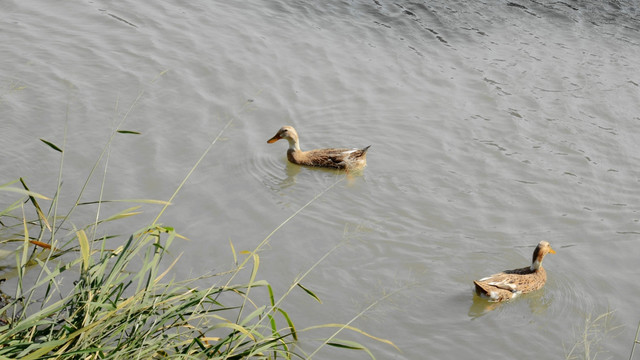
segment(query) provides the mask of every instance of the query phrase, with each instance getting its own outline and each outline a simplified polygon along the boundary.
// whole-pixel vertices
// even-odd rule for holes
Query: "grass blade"
[[[32,196],[41,199],[47,200],[51,200],[51,199],[43,195],[30,191],[18,188],[10,187],[0,187],[0,190],[5,191],[14,192],[29,196]]]
[[[30,243],[37,246],[47,249],[51,249],[51,245],[49,244],[34,240],[29,240]]]
[[[52,231],[51,225],[49,223],[46,217],[42,211],[37,201],[34,197],[30,195],[29,198],[32,203],[34,206],[40,219],[45,225],[50,232]],[[25,190],[30,191],[30,190],[27,186],[23,178],[22,177],[19,179],[23,186]]]
[[[106,203],[115,202],[127,202],[147,204],[167,205],[171,205],[171,203],[163,200],[147,199],[118,199],[116,200],[102,200],[83,202],[77,204],[80,205],[86,205]]]
[[[86,271],[88,268],[90,264],[89,265],[90,257],[90,248],[88,239],[86,234],[84,230],[78,230],[80,231],[76,232],[80,246],[81,253],[83,261],[83,269]]]
[[[136,206],[123,210],[116,214],[111,216],[106,219],[100,221],[101,223],[106,222],[112,221],[132,216],[137,215],[143,213],[140,211],[134,211],[139,209],[140,207],[141,206]]]
[[[63,149],[62,151],[59,147],[52,143],[41,138],[40,140],[44,143],[46,144],[53,149],[61,153],[63,153]]]
[[[634,352],[636,345],[636,344],[640,343],[639,339],[638,341],[638,336],[640,333],[640,324],[639,322],[635,337],[631,352],[629,359],[630,360],[632,360]]]
[[[321,304],[322,304],[322,302],[320,298],[313,292],[298,282],[297,285],[298,286],[301,288],[308,294]]]
[[[330,342],[326,344],[328,345],[343,348],[355,350],[365,350],[366,348],[360,344],[352,341],[342,340],[336,339],[336,341],[341,341],[339,342]]]

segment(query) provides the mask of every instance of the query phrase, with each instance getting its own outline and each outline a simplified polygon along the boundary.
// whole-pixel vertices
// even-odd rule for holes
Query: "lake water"
[[[380,301],[351,325],[394,342],[402,351],[349,332],[339,337],[366,343],[378,359],[471,358],[586,358],[582,334],[587,330],[591,358],[628,358],[638,323],[640,231],[640,4],[636,1],[322,1],[81,1],[77,2],[5,0],[0,3],[0,135],[1,142],[0,184],[23,176],[32,190],[54,196],[60,156],[38,139],[65,146],[62,206],[72,204],[116,125],[142,135],[117,134],[110,148],[106,176],[103,160],[81,200],[97,200],[104,176],[104,199],[143,198],[167,200],[212,141],[224,131],[160,220],[191,240],[177,243],[172,252],[183,255],[174,276],[184,278],[227,269],[232,262],[230,240],[237,251],[252,250],[275,228],[321,192],[325,192],[271,237],[261,256],[259,277],[270,281],[277,296],[327,252],[334,251],[301,282],[324,301],[320,305],[300,290],[292,292],[283,305],[299,328],[321,323],[346,323],[371,304]],[[528,265],[534,246],[541,240],[548,240],[558,252],[544,259],[549,279],[544,289],[491,309],[473,294],[472,280],[498,271]],[[297,167],[286,162],[286,143],[265,143],[283,125],[293,125],[300,134],[302,148],[370,146],[367,169],[347,178],[339,172]],[[146,204],[144,213],[116,231],[133,232],[155,216],[160,208]],[[367,359],[366,352],[324,349],[318,358]],[[95,219],[95,207],[76,211],[74,220],[79,226]],[[131,205],[106,206],[104,217]],[[589,322],[612,310],[607,322]],[[3,209],[14,197],[0,193]]]

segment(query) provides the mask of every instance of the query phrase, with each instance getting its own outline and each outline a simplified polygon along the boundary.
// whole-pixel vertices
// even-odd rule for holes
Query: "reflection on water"
[[[293,164],[288,161],[286,161],[286,165],[285,169],[286,177],[281,181],[280,186],[283,190],[284,189],[295,184],[295,179],[296,175],[300,172],[302,167],[298,165]]]
[[[477,295],[474,290],[473,295],[473,299],[471,307],[469,309],[468,316],[472,318],[476,318],[484,315],[489,312],[494,310],[498,307],[505,304],[502,302],[492,302],[487,299]]]
[[[488,298],[480,296],[473,292],[473,300],[468,312],[468,316],[471,318],[477,318],[486,315],[486,314],[503,306],[510,306],[513,301],[526,302],[530,310],[528,314],[521,313],[522,316],[542,316],[547,312],[553,303],[553,297],[545,293],[545,288],[534,292],[520,295],[514,299],[502,302],[491,302]]]
[[[317,174],[322,174],[334,178],[345,176],[347,181],[347,185],[354,185],[358,178],[364,175],[367,168],[349,171],[329,169],[317,167],[308,167],[294,164],[286,160],[286,158],[282,161],[286,164],[284,168],[284,177],[279,177],[274,174],[273,176],[278,179],[277,186],[281,191],[292,186],[297,183],[296,178],[301,171],[319,172],[314,176],[322,176]]]

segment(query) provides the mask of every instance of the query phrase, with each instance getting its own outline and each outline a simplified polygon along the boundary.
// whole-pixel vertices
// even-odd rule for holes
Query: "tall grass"
[[[107,246],[117,240],[112,235],[98,235],[103,224],[136,215],[140,206],[129,207],[103,218],[101,212],[102,198],[90,203],[97,205],[95,222],[82,227],[71,226],[73,212],[89,208],[81,200],[89,181],[103,164],[106,175],[110,145],[115,136],[137,134],[120,128],[143,93],[141,92],[115,127],[72,207],[64,211],[58,208],[61,191],[62,167],[65,153],[66,133],[61,147],[48,140],[41,140],[60,155],[60,173],[55,194],[50,198],[31,191],[23,180],[0,185],[0,191],[15,193],[18,199],[0,211],[0,258],[15,259],[15,264],[4,266],[2,276],[13,291],[0,297],[0,359],[143,359],[166,358],[193,359],[311,359],[325,346],[361,350],[373,358],[373,354],[361,343],[337,339],[344,330],[394,346],[391,342],[377,338],[350,325],[360,314],[347,324],[322,324],[299,330],[281,304],[290,293],[297,289],[319,300],[313,291],[301,285],[301,280],[333,251],[328,252],[292,283],[288,290],[278,297],[268,282],[259,278],[260,251],[273,234],[342,180],[338,180],[287,218],[252,251],[237,253],[230,242],[235,265],[226,272],[175,281],[172,270],[180,258],[171,256],[170,248],[183,238],[174,228],[158,223],[162,214],[233,119],[229,120],[187,174],[168,201],[134,200],[145,205],[160,204],[162,209],[151,223],[129,232],[113,250]],[[315,349],[306,351],[297,346],[299,335],[321,328],[334,328],[334,333]],[[45,201],[49,203],[48,211],[41,208]],[[267,290],[256,293],[257,287]],[[203,283],[216,285],[202,287]]]
[[[639,343],[640,343],[639,337],[640,331],[640,323],[639,323],[637,328],[634,340],[631,351],[630,355],[629,360],[632,360],[633,358],[634,353],[636,345]]]
[[[566,350],[565,359],[569,360],[574,359],[583,359],[588,360],[595,359],[602,354],[602,345],[607,337],[622,327],[613,323],[613,311],[608,311],[594,317],[591,313],[586,313],[584,326],[577,335],[577,340],[570,349]]]

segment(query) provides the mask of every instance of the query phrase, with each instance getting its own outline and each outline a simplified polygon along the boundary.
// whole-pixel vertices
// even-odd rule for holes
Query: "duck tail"
[[[487,295],[488,293],[487,289],[484,288],[482,284],[477,281],[474,281],[475,289],[476,293],[479,295]]]
[[[361,150],[363,155],[366,154],[367,150],[372,146],[370,145],[367,146],[362,149]]]

